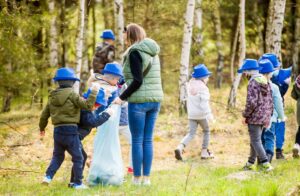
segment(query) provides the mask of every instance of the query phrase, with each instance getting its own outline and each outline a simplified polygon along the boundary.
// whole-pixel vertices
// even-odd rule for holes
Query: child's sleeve
[[[40,131],[44,131],[48,123],[48,119],[50,116],[50,112],[49,105],[48,102],[46,106],[42,112],[39,122],[39,125]]]
[[[296,92],[296,91],[295,87],[296,89],[296,84],[294,84],[291,94],[291,97],[296,100],[298,100],[298,96]]]
[[[250,82],[248,86],[247,92],[247,96],[245,109],[243,113],[243,117],[246,118],[250,117],[250,116],[253,112],[257,106],[258,98],[258,90],[255,86],[255,84],[254,82]]]
[[[274,90],[273,100],[274,102],[274,106],[276,111],[278,115],[278,119],[279,119],[283,120],[285,117],[284,113],[283,102],[279,89],[275,84],[274,87],[272,90]]]
[[[107,121],[110,117],[110,116],[107,112],[103,112],[98,115],[95,115],[95,118],[93,123],[93,127],[97,127],[100,126]]]
[[[76,93],[74,91],[70,97],[71,101],[78,107],[81,109],[91,110],[91,109],[93,106],[96,100],[97,92],[97,91],[92,90],[90,95],[89,96],[86,100]]]

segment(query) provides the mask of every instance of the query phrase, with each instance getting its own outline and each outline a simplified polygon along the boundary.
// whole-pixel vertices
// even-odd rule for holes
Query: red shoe
[[[130,167],[126,168],[128,169],[127,172],[129,174],[133,174],[133,168]]]

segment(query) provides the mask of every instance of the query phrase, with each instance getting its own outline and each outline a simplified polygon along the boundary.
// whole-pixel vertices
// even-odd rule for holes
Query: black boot
[[[282,149],[276,149],[276,159],[285,159],[285,157],[284,157]]]
[[[270,163],[272,162],[273,154],[266,153],[268,154],[266,154],[267,156],[269,164]]]

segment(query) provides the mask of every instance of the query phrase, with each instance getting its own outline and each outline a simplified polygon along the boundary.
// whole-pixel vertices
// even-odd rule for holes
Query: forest
[[[81,96],[88,89],[87,82],[92,72],[92,61],[98,44],[102,42],[101,33],[106,29],[111,29],[115,34],[116,61],[122,65],[122,59],[126,48],[123,37],[124,27],[131,23],[136,23],[144,28],[148,37],[156,41],[160,48],[159,56],[161,68],[161,76],[164,95],[154,135],[153,188],[136,188],[127,183],[121,187],[94,188],[78,194],[102,194],[197,195],[287,195],[296,195],[300,193],[300,186],[299,160],[293,160],[292,155],[294,138],[298,127],[296,120],[296,103],[290,96],[293,84],[300,72],[300,0],[0,0],[0,171],[0,194],[9,195],[49,194],[54,195],[77,194],[65,186],[61,181],[68,181],[71,163],[69,155],[55,183],[48,188],[37,186],[46,168],[53,150],[52,125],[48,126],[45,140],[39,140],[38,121],[42,109],[46,106],[49,92],[57,86],[53,79],[58,68],[72,67],[81,81],[77,90]],[[258,59],[265,53],[274,53],[281,63],[282,68],[292,67],[292,83],[285,97],[284,108],[287,119],[286,126],[286,142],[284,148],[286,160],[274,160],[275,170],[273,174],[242,173],[238,172],[248,155],[249,138],[247,128],[242,122],[242,112],[245,106],[248,80],[236,71],[241,68],[245,59]],[[191,157],[181,164],[175,160],[173,152],[181,137],[188,131],[187,106],[187,85],[195,66],[203,63],[212,73],[208,84],[211,94],[211,107],[216,121],[210,127],[212,140],[211,145],[216,157],[206,163],[199,157],[201,130],[196,134],[197,140],[192,142],[184,156]],[[121,142],[123,158],[127,161],[128,145],[122,137]],[[92,145],[95,132],[84,143],[87,147],[88,157],[92,150]],[[15,179],[20,179],[18,191],[14,189]]]

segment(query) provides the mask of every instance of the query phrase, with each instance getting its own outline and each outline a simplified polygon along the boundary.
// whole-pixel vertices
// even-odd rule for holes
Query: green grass
[[[193,160],[186,163],[177,163],[181,165],[177,170],[169,170],[158,172],[153,172],[151,187],[136,187],[131,185],[129,176],[126,181],[122,186],[118,187],[109,186],[105,187],[100,186],[91,188],[87,190],[76,191],[66,187],[68,182],[69,176],[67,170],[59,171],[52,184],[48,187],[40,185],[42,174],[30,173],[13,173],[9,172],[0,176],[0,195],[4,194],[15,195],[95,195],[99,194],[104,195],[167,195],[247,195],[284,195],[300,181],[299,169],[299,160],[292,160],[274,163],[276,170],[270,173],[256,173],[249,179],[244,181],[233,179],[228,179],[227,176],[232,173],[238,172],[240,168],[234,167],[213,167],[198,160]],[[45,169],[45,164],[42,164],[41,169]],[[190,164],[193,163],[192,170]]]

